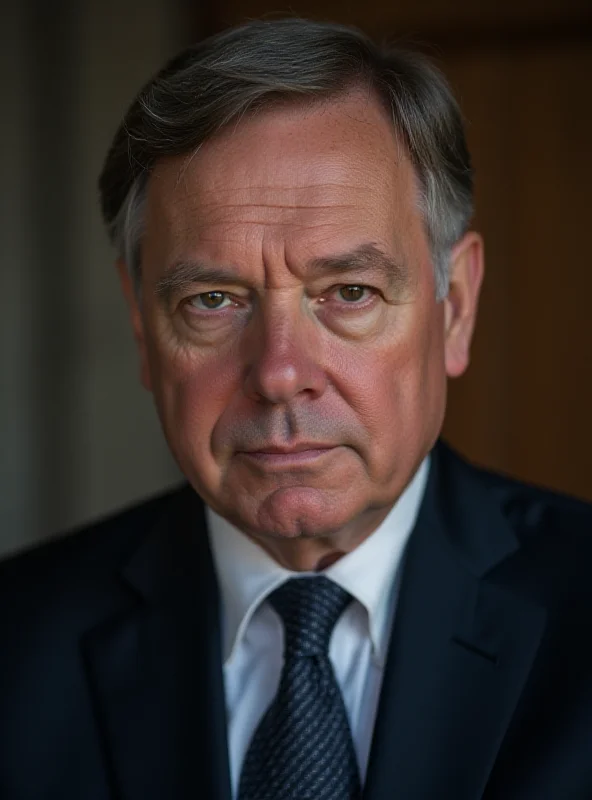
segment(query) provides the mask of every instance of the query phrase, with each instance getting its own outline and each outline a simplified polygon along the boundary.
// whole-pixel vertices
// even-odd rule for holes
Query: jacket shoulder
[[[592,542],[592,504],[568,494],[515,479],[507,475],[479,467],[474,467],[480,479],[498,500],[503,513],[521,538],[544,531],[564,535],[585,536]]]
[[[445,469],[452,477],[449,483],[450,491],[461,505],[472,504],[474,509],[472,517],[474,524],[499,518],[500,523],[509,528],[517,543],[517,549],[495,567],[490,576],[494,580],[514,586],[544,605],[565,606],[578,614],[592,615],[592,581],[588,578],[592,567],[592,504],[562,493],[521,481],[503,474],[473,465],[447,448],[444,455]]]
[[[592,504],[586,501],[562,492],[517,479],[505,473],[481,466],[470,461],[444,442],[440,442],[436,450],[441,470],[453,476],[454,484],[468,487],[477,485],[488,494],[517,532],[528,529],[535,533],[537,528],[555,528],[559,531],[568,528],[575,533],[580,532],[585,535],[592,535]]]
[[[95,521],[57,535],[44,542],[26,550],[9,556],[0,562],[0,607],[9,602],[12,596],[18,597],[20,605],[27,591],[31,591],[38,601],[41,593],[53,590],[58,595],[64,592],[69,585],[88,586],[114,574],[128,559],[154,522],[172,506],[178,498],[190,490],[185,484]]]

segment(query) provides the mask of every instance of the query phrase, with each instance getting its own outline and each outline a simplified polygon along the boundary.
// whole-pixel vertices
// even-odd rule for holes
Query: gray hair
[[[450,251],[467,229],[473,211],[473,183],[472,170],[459,108],[444,77],[423,55],[398,47],[377,45],[359,30],[346,26],[292,18],[267,21],[255,21],[227,30],[186,49],[167,64],[138,94],[114,137],[99,180],[102,210],[112,241],[127,264],[138,289],[141,277],[141,248],[147,180],[158,158],[190,153],[230,123],[237,124],[244,115],[274,106],[327,100],[359,87],[370,89],[392,118],[395,132],[409,152],[421,188],[419,201],[432,256],[438,300],[448,293]]]

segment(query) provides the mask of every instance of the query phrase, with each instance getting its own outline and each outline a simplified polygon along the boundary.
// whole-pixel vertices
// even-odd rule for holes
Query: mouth
[[[338,449],[336,445],[327,445],[315,443],[303,443],[292,447],[283,447],[264,445],[260,449],[248,451],[241,451],[239,454],[247,459],[255,462],[262,466],[274,467],[307,465],[325,457]]]

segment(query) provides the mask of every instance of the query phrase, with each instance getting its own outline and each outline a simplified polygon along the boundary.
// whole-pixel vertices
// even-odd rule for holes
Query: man
[[[471,230],[471,172],[459,112],[442,77],[419,56],[396,50],[382,51],[353,29],[298,20],[250,23],[201,43],[178,56],[139,93],[115,137],[100,182],[104,215],[119,253],[118,267],[139,350],[142,382],[153,394],[165,435],[189,485],[5,563],[1,569],[0,794],[2,798],[297,800],[323,799],[578,800],[592,797],[591,546],[589,507],[470,467],[438,441],[445,408],[446,380],[466,370],[483,269],[483,241]]]

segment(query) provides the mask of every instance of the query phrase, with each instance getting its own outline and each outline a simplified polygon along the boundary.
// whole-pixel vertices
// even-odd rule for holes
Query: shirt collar
[[[429,470],[429,455],[422,463],[413,478],[381,524],[367,539],[324,571],[325,575],[350,593],[366,609],[374,659],[379,666],[384,666],[392,611],[391,592],[395,583],[406,543],[413,528],[422,500]],[[221,594],[224,624],[223,652],[225,665],[232,659],[254,613],[268,595],[288,579],[317,573],[294,572],[282,567],[261,547],[210,508],[206,507],[207,527]]]

